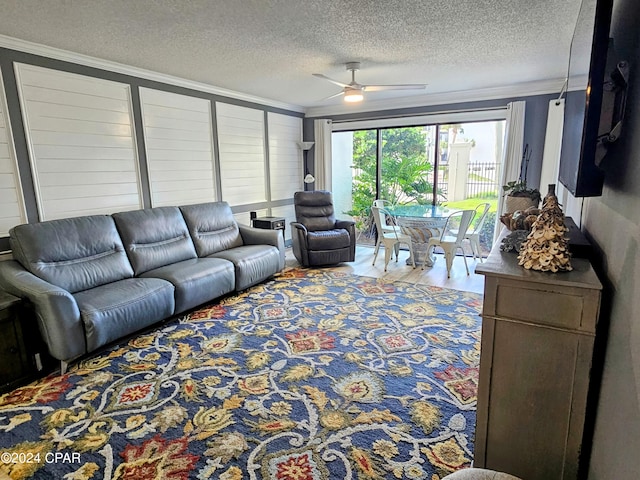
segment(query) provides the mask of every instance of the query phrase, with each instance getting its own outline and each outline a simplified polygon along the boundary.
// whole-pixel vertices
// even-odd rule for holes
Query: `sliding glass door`
[[[359,244],[372,244],[375,238],[370,215],[370,208],[374,199],[383,199],[395,204],[420,204],[445,205],[451,209],[469,209],[486,202],[491,204],[490,215],[485,223],[486,235],[480,235],[486,253],[490,247],[499,193],[498,176],[500,169],[504,131],[504,121],[495,121],[426,125],[392,128],[381,128],[340,132],[333,132],[333,183],[336,211],[343,216],[349,215],[356,221],[359,234],[358,239]]]
[[[438,197],[433,195],[437,188],[434,179],[434,174],[436,165],[435,144],[435,126],[419,126],[415,127],[392,128],[379,130],[381,146],[380,179],[380,187],[378,191],[378,197],[389,201],[394,204],[434,204],[438,202]]]

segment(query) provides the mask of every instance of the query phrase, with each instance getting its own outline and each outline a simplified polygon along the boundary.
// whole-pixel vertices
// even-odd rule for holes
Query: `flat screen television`
[[[576,197],[598,196],[602,194],[604,179],[604,173],[598,166],[600,159],[597,155],[599,137],[603,134],[600,123],[609,41],[609,34],[613,0],[582,0],[581,6],[573,36],[568,70],[562,143],[559,167],[559,180]]]

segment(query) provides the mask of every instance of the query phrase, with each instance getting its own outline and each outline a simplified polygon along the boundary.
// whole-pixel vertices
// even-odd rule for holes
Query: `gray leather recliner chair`
[[[355,222],[348,220],[336,220],[334,213],[334,209],[331,192],[318,190],[317,191],[295,192],[294,199],[296,222],[291,223],[293,250],[295,257],[302,266],[316,266],[331,265],[343,262],[350,262],[355,260],[355,247],[356,243]]]

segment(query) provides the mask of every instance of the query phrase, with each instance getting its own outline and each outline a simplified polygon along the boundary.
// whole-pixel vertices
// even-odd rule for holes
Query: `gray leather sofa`
[[[62,362],[63,372],[69,361],[146,327],[231,292],[243,290],[272,276],[284,268],[284,242],[280,232],[256,229],[237,224],[226,201],[179,207],[164,207],[102,215],[63,219],[16,226],[10,232],[10,242],[14,260],[0,261],[0,287],[12,294],[28,299],[34,307],[41,333],[51,355]]]

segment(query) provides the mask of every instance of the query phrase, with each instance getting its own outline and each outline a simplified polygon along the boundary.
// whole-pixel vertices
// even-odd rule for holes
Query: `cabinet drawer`
[[[526,285],[521,282],[513,282],[505,280],[499,280],[495,286],[495,297],[489,302],[485,301],[485,314],[508,319],[516,320],[587,333],[595,333],[596,322],[600,296],[599,291],[577,288],[543,288],[539,286]]]

